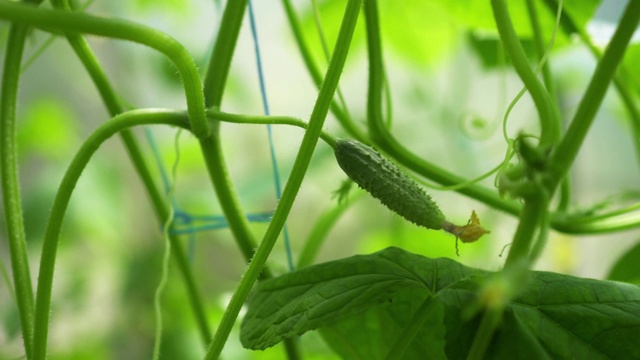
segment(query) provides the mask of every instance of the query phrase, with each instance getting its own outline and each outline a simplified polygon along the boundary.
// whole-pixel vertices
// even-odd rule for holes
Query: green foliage
[[[486,20],[491,18],[492,10],[487,1],[473,1],[464,3],[454,2],[444,2],[460,25],[467,29],[467,40],[485,68],[492,68],[505,65],[506,61],[501,53],[502,43],[498,35],[495,22]],[[572,37],[578,32],[586,32],[586,25],[592,18],[601,0],[591,1],[564,1],[562,16],[560,20],[561,31],[557,32],[553,50],[565,48],[572,43]],[[515,30],[519,37],[529,60],[533,63],[538,60],[538,54],[533,39],[530,16],[524,2],[510,3],[510,15],[513,21]],[[542,35],[545,40],[552,38],[555,20],[555,10],[558,4],[558,0],[546,0],[541,2],[534,2],[537,6],[540,17],[540,27],[544,30]],[[477,16],[478,12],[486,16]]]
[[[638,243],[627,250],[626,250],[614,264],[607,275],[607,279],[626,282],[640,285],[640,267],[637,265],[640,264],[640,243]]]
[[[383,28],[382,36],[383,40],[391,52],[412,63],[421,66],[436,64],[440,62],[456,48],[458,37],[457,30],[446,8],[447,1],[431,1],[411,0],[400,2],[389,0],[380,2],[381,19],[390,26]],[[423,21],[428,16],[432,21]]]
[[[482,292],[497,274],[467,267],[448,259],[430,259],[395,248],[389,248],[377,253],[352,257],[310,267],[261,283],[249,302],[249,310],[242,324],[241,338],[245,347],[262,350],[283,340],[321,327],[326,340],[346,358],[363,359],[383,359],[403,329],[417,319],[413,316],[423,302],[434,302],[416,337],[407,350],[406,359],[415,359],[430,353],[429,358],[461,359],[466,357],[478,327],[478,318],[467,311],[479,304],[489,304],[503,294]],[[633,340],[640,325],[640,287],[612,282],[592,280],[545,272],[531,272],[517,296],[506,306],[504,320],[486,356],[493,359],[558,358],[637,358],[640,354],[640,344]]]
[[[485,65],[493,67],[502,63],[492,60],[496,55],[497,47],[500,43],[490,3],[484,0],[463,1],[433,0],[429,1],[411,0],[400,3],[389,0],[379,1],[381,19],[385,25],[382,31],[382,38],[388,50],[406,61],[420,66],[437,64],[455,49],[460,39],[459,31],[468,32],[474,48]],[[570,25],[564,25],[568,31],[561,32],[556,43],[557,48],[571,44],[570,36],[578,29],[584,29],[587,23],[593,16],[601,0],[592,0],[586,1],[574,0],[564,2],[565,11],[570,13],[574,22]],[[342,15],[342,2],[334,0],[319,1],[319,14],[329,46],[334,45],[337,34],[337,25]],[[517,34],[527,46],[531,61],[536,59],[531,40],[533,36],[528,12],[524,1],[510,3],[510,12]],[[542,2],[536,2],[540,15],[540,25],[544,32],[545,39],[549,39],[554,29],[556,0],[546,0]],[[312,34],[316,33],[316,27],[314,10],[312,6],[303,13],[303,28],[305,32]],[[320,37],[310,36],[314,57],[319,60],[324,59]],[[363,44],[363,33],[356,33],[355,41],[356,49],[361,48]]]
[[[35,153],[51,160],[58,160],[69,156],[78,145],[79,141],[76,130],[77,122],[76,118],[72,111],[62,102],[57,101],[53,99],[43,99],[32,104],[28,107],[27,111],[18,131],[18,140],[21,145],[20,150],[24,153]]]
[[[329,345],[344,359],[384,359],[394,341],[399,339],[407,325],[415,323],[412,317],[427,300],[424,289],[405,289],[394,294],[392,302],[371,308],[321,328],[317,330]],[[447,359],[446,355],[442,346],[446,332],[444,320],[444,305],[438,301],[429,301],[428,306],[432,307],[427,313],[417,334],[411,340],[411,345],[403,354],[403,359]]]
[[[437,1],[447,8],[448,12],[461,26],[481,32],[487,32],[497,35],[497,28],[496,23],[493,19],[493,11],[490,2],[479,0],[472,0],[463,2]],[[571,14],[574,21],[573,28],[564,30],[576,31],[576,29],[584,29],[589,20],[591,20],[601,0],[590,0],[586,1],[576,0],[565,0],[563,4],[563,11]],[[509,3],[509,10],[514,28],[518,36],[525,39],[529,39],[533,37],[530,15],[525,1]],[[555,20],[555,11],[559,0],[543,0],[535,3],[538,9],[540,26],[543,30],[545,39],[550,38],[554,28]],[[571,32],[562,31],[559,45],[568,43]]]
[[[625,79],[628,83],[635,91],[636,94],[640,94],[640,70],[637,65],[640,61],[640,43],[636,42],[628,47],[626,51],[624,63],[624,67],[622,73],[625,77]]]
[[[388,26],[383,30],[383,37],[391,52],[400,56],[400,58],[410,63],[420,66],[436,64],[444,59],[455,48],[457,41],[457,31],[453,22],[443,5],[447,1],[430,1],[410,0],[400,3],[390,0],[383,0],[380,4],[383,19]],[[342,16],[343,1],[330,0],[320,1],[319,16],[323,25],[323,30],[330,47],[335,43],[339,21]],[[312,34],[316,33],[316,25],[312,8],[304,12],[302,19],[304,32]],[[320,60],[324,59],[320,38],[311,35],[310,39],[311,49],[316,59]],[[364,44],[364,33],[356,32],[354,36],[354,51],[362,48]],[[427,17],[431,18],[431,21],[423,21]]]
[[[582,205],[583,192],[572,191],[572,184],[590,176],[572,170],[612,82],[633,130],[627,132],[640,160],[639,46],[630,42],[640,20],[640,1],[629,1],[605,50],[594,45],[585,29],[601,2],[597,0],[459,1],[325,0],[299,12],[284,0],[285,15],[311,80],[309,90],[317,99],[308,109],[309,121],[285,116],[259,116],[229,113],[227,108],[251,112],[250,91],[231,67],[247,62],[238,43],[249,1],[227,1],[213,40],[196,51],[211,48],[211,58],[195,61],[186,45],[158,29],[137,22],[72,10],[68,0],[50,1],[55,10],[4,0],[0,0],[0,19],[9,23],[0,96],[0,164],[6,247],[11,266],[1,272],[13,282],[0,297],[17,305],[0,314],[13,348],[0,343],[0,357],[36,359],[134,357],[199,357],[216,360],[226,348],[228,357],[268,358],[284,354],[290,359],[326,357],[328,352],[346,359],[417,359],[640,358],[637,332],[640,327],[640,244],[628,249],[613,266],[607,278],[627,283],[586,279],[550,272],[532,271],[551,234],[595,234],[640,228],[640,204],[619,208]],[[142,68],[153,73],[153,86],[131,75],[129,92],[155,96],[163,77],[184,93],[175,103],[186,103],[186,110],[142,108],[127,111],[135,101],[121,98],[84,35],[124,40],[144,45],[166,57],[146,62]],[[88,120],[94,103],[68,106],[62,96],[86,101],[93,93],[71,74],[63,74],[74,87],[55,86],[56,97],[48,99],[20,84],[26,64],[33,64],[24,77],[39,85],[37,57],[49,56],[49,45],[42,45],[27,62],[23,58],[28,33],[51,32],[66,39],[78,60],[67,68],[89,78],[112,119],[95,123]],[[267,225],[250,225],[242,203],[260,199],[268,185],[251,142],[247,124],[289,125],[304,128],[300,141],[281,141],[291,170],[281,196],[259,206],[276,207]],[[190,178],[178,184],[179,202],[164,193],[157,177],[132,126],[178,127],[190,132],[182,157]],[[517,122],[504,123],[503,139],[493,143],[489,119],[447,88],[473,86],[469,51],[480,57],[481,77],[494,75],[491,70],[499,66],[500,94],[469,87],[471,101],[507,103],[510,86],[525,87],[516,98],[531,99],[531,115],[509,105]],[[231,230],[188,256],[183,239],[172,230],[173,206],[196,202],[200,211],[220,210],[223,214],[211,217]],[[598,62],[571,110],[553,68],[558,51],[575,45],[578,38]],[[118,133],[152,208],[117,209],[124,200],[137,205],[135,182],[114,177],[121,168],[117,151],[111,149],[107,175],[79,180],[99,148]],[[464,242],[473,242],[486,232],[467,199],[481,204],[477,213],[488,212],[495,240],[510,244],[504,265],[487,243],[470,250],[462,260],[432,259],[409,252],[453,257],[453,236],[413,226],[444,230]],[[123,8],[155,16],[168,9],[175,23],[188,24],[196,3],[138,0]],[[343,176],[338,169],[403,218],[381,211],[385,220],[370,216],[374,210],[340,221],[365,205],[366,192],[350,192],[351,181],[344,182],[331,202],[330,191]],[[286,223],[296,230],[294,250],[300,269],[275,278],[272,274],[283,272],[276,243]],[[85,318],[113,340],[107,345],[92,333],[64,348],[65,318]],[[453,226],[415,180],[437,184],[448,214],[473,213],[467,225]],[[479,147],[449,125],[466,113],[469,129],[487,133]],[[81,265],[93,260],[123,277],[118,285],[102,280],[102,267]],[[156,294],[155,323],[148,304],[161,272],[168,288]],[[388,247],[383,251],[313,265],[318,259]],[[460,176],[480,171],[506,148],[507,156],[482,177]],[[81,310],[94,299],[103,321],[97,324]],[[282,91],[288,98],[277,105],[290,105],[303,87],[296,83]],[[234,142],[222,121],[234,122],[245,142]],[[366,89],[351,90],[352,75],[367,74]],[[264,353],[244,351],[237,342],[237,334],[248,349],[264,349],[283,342],[285,347]],[[165,225],[167,253],[160,267],[160,226]],[[495,171],[500,173],[497,189],[482,182]],[[246,302],[248,310],[239,331],[235,324]],[[517,222],[500,221],[496,209],[516,218]],[[70,162],[55,192],[61,162]],[[431,93],[416,104],[409,104],[414,93]],[[114,299],[121,312],[99,306]],[[127,70],[115,50],[109,60]],[[155,223],[143,225],[147,210],[155,215]],[[95,130],[81,142],[78,128]],[[76,187],[85,195],[70,207]],[[215,205],[203,193],[208,189],[218,197]],[[242,163],[246,169],[240,174],[227,168]],[[435,116],[423,116],[435,106],[444,108]],[[313,339],[295,337],[317,329]],[[461,264],[470,260],[490,271]],[[324,128],[342,136],[358,140],[339,140]],[[604,159],[588,171],[602,171]],[[106,237],[119,239],[116,245],[106,245]],[[333,148],[338,163],[327,161]],[[68,214],[74,226],[62,227]],[[195,43],[205,36],[189,33]],[[230,98],[232,87],[243,91]],[[173,158],[173,150],[158,159]],[[232,238],[237,249],[227,251]],[[401,97],[390,96],[397,86]]]

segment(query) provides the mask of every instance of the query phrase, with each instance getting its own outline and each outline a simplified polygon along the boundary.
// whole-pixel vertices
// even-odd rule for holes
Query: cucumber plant
[[[640,154],[638,46],[631,41],[640,20],[640,0],[628,0],[611,38],[603,49],[595,45],[586,29],[600,1],[557,0],[509,2],[502,0],[407,2],[360,0],[312,2],[305,19],[289,0],[281,2],[303,64],[318,92],[307,121],[288,116],[260,116],[231,112],[223,100],[249,0],[227,1],[207,59],[198,64],[182,42],[155,28],[133,21],[97,15],[66,0],[52,0],[50,9],[37,0],[19,2],[0,0],[0,21],[9,28],[4,47],[0,107],[0,157],[5,227],[2,249],[8,248],[9,272],[2,267],[8,295],[0,294],[0,299],[15,303],[14,332],[0,329],[0,357],[31,359],[65,358],[52,347],[67,335],[56,325],[61,306],[51,302],[56,295],[53,270],[70,270],[60,264],[62,224],[81,175],[104,142],[118,134],[150,201],[157,222],[164,228],[165,246],[160,284],[155,290],[155,334],[139,337],[134,329],[124,337],[155,339],[140,342],[146,357],[227,359],[238,356],[238,349],[229,349],[239,338],[246,358],[263,358],[260,351],[282,343],[284,353],[269,353],[264,356],[294,358],[331,355],[344,358],[389,359],[639,358],[640,352],[636,329],[640,328],[639,243],[616,262],[607,280],[585,279],[555,272],[533,271],[552,231],[568,234],[600,234],[640,228],[638,204],[612,209],[595,205],[586,211],[575,210],[581,203],[572,187],[571,171],[609,88],[614,89],[628,115],[631,140]],[[476,179],[459,175],[482,161],[480,155],[464,164],[452,164],[441,155],[458,148],[452,137],[443,142],[447,150],[419,156],[396,130],[392,97],[393,73],[385,64],[389,51],[420,64],[434,60],[439,49],[446,49],[462,35],[484,66],[517,75],[530,99],[538,121],[537,127],[521,126],[513,139],[509,134],[516,102],[502,110],[505,158],[493,171]],[[97,127],[73,155],[53,199],[39,242],[26,241],[36,230],[25,221],[24,208],[34,194],[21,193],[17,104],[27,38],[35,30],[65,38],[96,89],[110,119]],[[517,227],[508,233],[493,225],[483,244],[499,241],[511,244],[504,262],[491,271],[462,264],[460,258],[430,258],[405,249],[400,235],[393,247],[316,264],[320,250],[328,247],[327,238],[352,239],[335,225],[345,212],[355,211],[363,192],[344,199],[351,186],[343,184],[339,193],[341,200],[316,218],[291,211],[307,199],[298,195],[304,182],[316,177],[312,156],[326,154],[321,140],[333,149],[332,175],[342,169],[354,182],[405,220],[428,229],[411,235],[417,242],[438,239],[440,229],[466,244],[488,234],[477,215],[503,213],[517,220]],[[210,184],[224,217],[217,220],[228,228],[242,258],[243,271],[221,311],[212,315],[218,300],[202,294],[215,281],[195,271],[178,230],[199,230],[177,223],[181,219],[175,202],[162,193],[133,127],[142,126],[177,127],[192,134],[204,164],[198,168]],[[242,128],[267,124],[305,128],[299,146],[288,150],[296,156],[283,191],[259,241],[245,213],[223,149],[226,129],[222,122],[237,123]],[[143,44],[166,57],[177,72],[186,109],[135,108],[119,93],[87,40],[88,35]],[[558,49],[577,39],[598,63],[573,114],[564,113],[553,66]],[[302,250],[295,270],[280,275],[273,249],[286,224],[297,220],[309,227],[309,238],[296,242]],[[367,72],[367,91],[356,94],[338,89],[349,56],[365,45],[367,58],[349,57]],[[187,291],[168,302],[180,311],[162,309],[163,288],[174,289],[167,274],[169,253]],[[447,191],[484,205],[478,212],[451,200],[437,205],[416,181],[441,184],[430,191],[439,197]],[[85,349],[79,340],[70,359],[87,350],[89,358],[141,355],[114,345]],[[137,285],[155,282],[156,267],[130,265],[134,274],[142,276]],[[359,114],[347,106],[348,100],[363,93],[367,113]],[[21,352],[4,353],[5,333],[19,340]],[[465,225],[444,216],[442,209],[453,214],[472,212]],[[199,338],[203,346],[195,350],[190,338],[177,346],[175,333]],[[185,298],[193,321],[184,332],[177,324],[184,318]],[[148,286],[133,286],[122,296],[151,292]],[[329,113],[338,121],[329,134],[324,128]],[[383,227],[361,216],[355,219],[365,227]],[[480,180],[497,173],[494,187],[485,186]],[[195,252],[195,262],[214,262],[203,253]],[[310,31],[317,32],[322,45],[312,46]],[[428,134],[438,127],[436,119],[428,120]],[[416,120],[411,123],[412,130],[426,125]],[[129,325],[139,325],[133,310]],[[326,72],[317,64],[327,60]],[[216,242],[214,255],[224,246]],[[445,30],[455,27],[455,36]]]

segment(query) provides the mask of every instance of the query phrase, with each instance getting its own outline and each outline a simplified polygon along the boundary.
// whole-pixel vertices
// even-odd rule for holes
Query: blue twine
[[[177,235],[189,235],[188,248],[188,258],[192,261],[195,253],[195,234],[199,232],[227,228],[229,224],[223,215],[193,215],[181,209],[178,205],[176,200],[173,196],[170,200],[175,215],[169,233]],[[270,115],[263,72],[255,18],[251,1],[248,2],[251,29],[256,57],[256,62],[259,80],[261,96],[265,115]],[[145,134],[151,148],[163,185],[165,193],[169,192],[171,185],[170,179],[162,161],[158,147],[151,130],[145,126]],[[277,200],[280,200],[282,194],[280,178],[271,125],[267,125],[267,131]],[[285,223],[283,234],[289,269],[292,271],[294,268],[288,230]],[[251,222],[270,222],[272,217],[272,212],[246,214],[247,220]],[[221,0],[215,0],[216,7],[220,10],[221,6]]]
[[[256,63],[260,87],[261,96],[265,115],[269,116],[270,112],[268,104],[262,64],[256,24],[255,19],[254,12],[251,0],[248,3],[248,8],[251,31],[253,39],[256,58]],[[277,200],[279,201],[282,194],[281,189],[281,185],[276,154],[274,144],[271,125],[267,124],[267,129],[274,180]],[[283,234],[289,269],[292,272],[294,268],[288,230],[286,222],[283,229]]]
[[[204,231],[221,229],[229,226],[225,218],[221,216],[217,216],[211,221],[204,221],[202,225],[197,225],[198,221],[192,221],[193,219],[190,215],[187,223],[175,223],[171,231],[172,234],[194,234],[198,232]],[[270,222],[273,213],[269,212],[268,213],[247,215],[247,220],[251,222]]]
[[[181,209],[178,205],[176,199],[172,197],[170,200],[174,211],[174,219],[169,233],[177,235],[189,235],[188,242],[188,254],[189,260],[193,260],[195,253],[195,236],[198,232],[221,229],[229,226],[225,217],[220,215],[193,215]],[[165,193],[169,192],[171,185],[169,177],[161,158],[159,149],[152,132],[148,127],[145,127],[145,134],[155,161],[158,168],[163,185]],[[247,219],[251,222],[270,222],[272,215],[271,211],[266,213],[256,213],[247,215]]]

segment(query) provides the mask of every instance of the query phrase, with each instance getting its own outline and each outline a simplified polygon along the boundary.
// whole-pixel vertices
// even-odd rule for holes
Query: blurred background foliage
[[[386,65],[393,99],[393,132],[413,151],[455,173],[473,178],[496,166],[503,159],[506,146],[499,127],[506,106],[522,86],[502,54],[488,1],[384,1],[380,2]],[[148,358],[152,352],[154,324],[152,303],[160,272],[162,234],[142,186],[118,140],[114,139],[100,149],[83,175],[70,204],[61,239],[53,293],[50,359],[77,359]],[[95,89],[64,38],[57,38],[23,71],[18,110],[21,181],[27,239],[35,284],[44,227],[55,192],[67,165],[85,137],[108,117]],[[460,245],[460,258],[456,258],[453,238],[441,232],[429,231],[406,223],[370,198],[352,195],[352,205],[331,231],[315,262],[375,251],[393,245],[430,257],[453,257],[467,265],[493,270],[501,266],[500,250],[510,241],[517,220],[454,192],[429,191],[450,220],[463,223],[474,208],[492,233],[477,243]],[[621,204],[637,198],[638,164],[625,111],[613,90],[606,99],[573,171],[575,207],[590,211],[595,204]],[[273,2],[254,2],[271,113],[309,118],[317,92],[305,70],[281,7]],[[162,56],[138,45],[89,37],[122,100],[134,107],[186,107],[176,71]],[[221,4],[211,1],[143,0],[120,2],[94,0],[88,12],[138,21],[167,32],[185,44],[203,72],[221,12]],[[223,124],[224,151],[245,212],[272,212],[276,203],[266,130],[264,126]],[[246,265],[227,228],[184,236],[194,271],[206,303],[210,324],[215,327]],[[605,279],[614,260],[638,242],[638,230],[605,235],[580,237],[553,233],[539,269]],[[336,165],[330,147],[320,143],[288,223],[295,263],[316,218],[337,205],[331,195],[345,178]],[[595,59],[574,36],[559,35],[549,60],[565,119],[571,116],[594,68]],[[178,273],[172,271],[163,298],[164,327],[162,358],[199,358],[204,354]],[[184,134],[180,140],[180,156],[175,197],[178,207],[196,216],[221,214],[207,176],[195,138]],[[255,59],[247,22],[241,33],[222,109],[234,113],[262,114]],[[335,40],[345,4],[336,0],[317,0],[318,13],[314,15],[312,1],[294,1],[317,63],[327,65],[315,22],[320,20],[330,49]],[[352,115],[364,127],[367,71],[364,27],[361,22],[340,84]],[[578,26],[586,25],[598,45],[604,45],[623,4],[615,1],[564,0]],[[11,288],[4,280],[0,282],[0,359],[12,359],[23,355],[18,316]],[[282,177],[287,178],[303,133],[298,128],[274,127],[274,140]],[[537,114],[527,95],[514,109],[508,127],[511,136],[522,130],[536,132]],[[254,353],[241,348],[236,331],[225,348],[225,359],[282,359],[281,347]],[[174,128],[152,128],[164,169],[169,169],[175,160]],[[524,2],[510,2],[513,20],[534,65],[531,32]],[[311,333],[300,338],[307,359],[325,359],[333,356],[317,334]],[[627,55],[630,83],[640,84],[640,44],[634,43]],[[278,244],[269,263],[276,274],[288,271],[284,244]],[[26,57],[32,56],[51,35],[34,30],[28,39]],[[553,30],[553,13],[539,0],[538,7],[547,41]],[[6,275],[10,267],[7,242],[0,238],[0,257]],[[346,135],[332,117],[325,127],[337,136]],[[5,47],[9,23],[0,23],[0,46]],[[263,222],[252,225],[258,239],[267,227]],[[627,273],[623,264],[613,272],[622,281]],[[149,162],[155,164],[151,146],[143,141]],[[140,139],[145,139],[143,130],[135,129]],[[154,166],[159,184],[162,173]],[[482,183],[493,187],[493,178]]]

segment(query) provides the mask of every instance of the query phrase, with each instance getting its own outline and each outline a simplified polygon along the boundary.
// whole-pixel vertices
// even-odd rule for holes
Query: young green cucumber
[[[384,158],[372,148],[355,140],[339,140],[334,149],[336,158],[339,165],[348,176],[362,188],[381,201],[385,206],[411,222],[430,229],[442,229],[445,217],[435,202],[424,191],[418,184],[404,173],[394,164]]]

